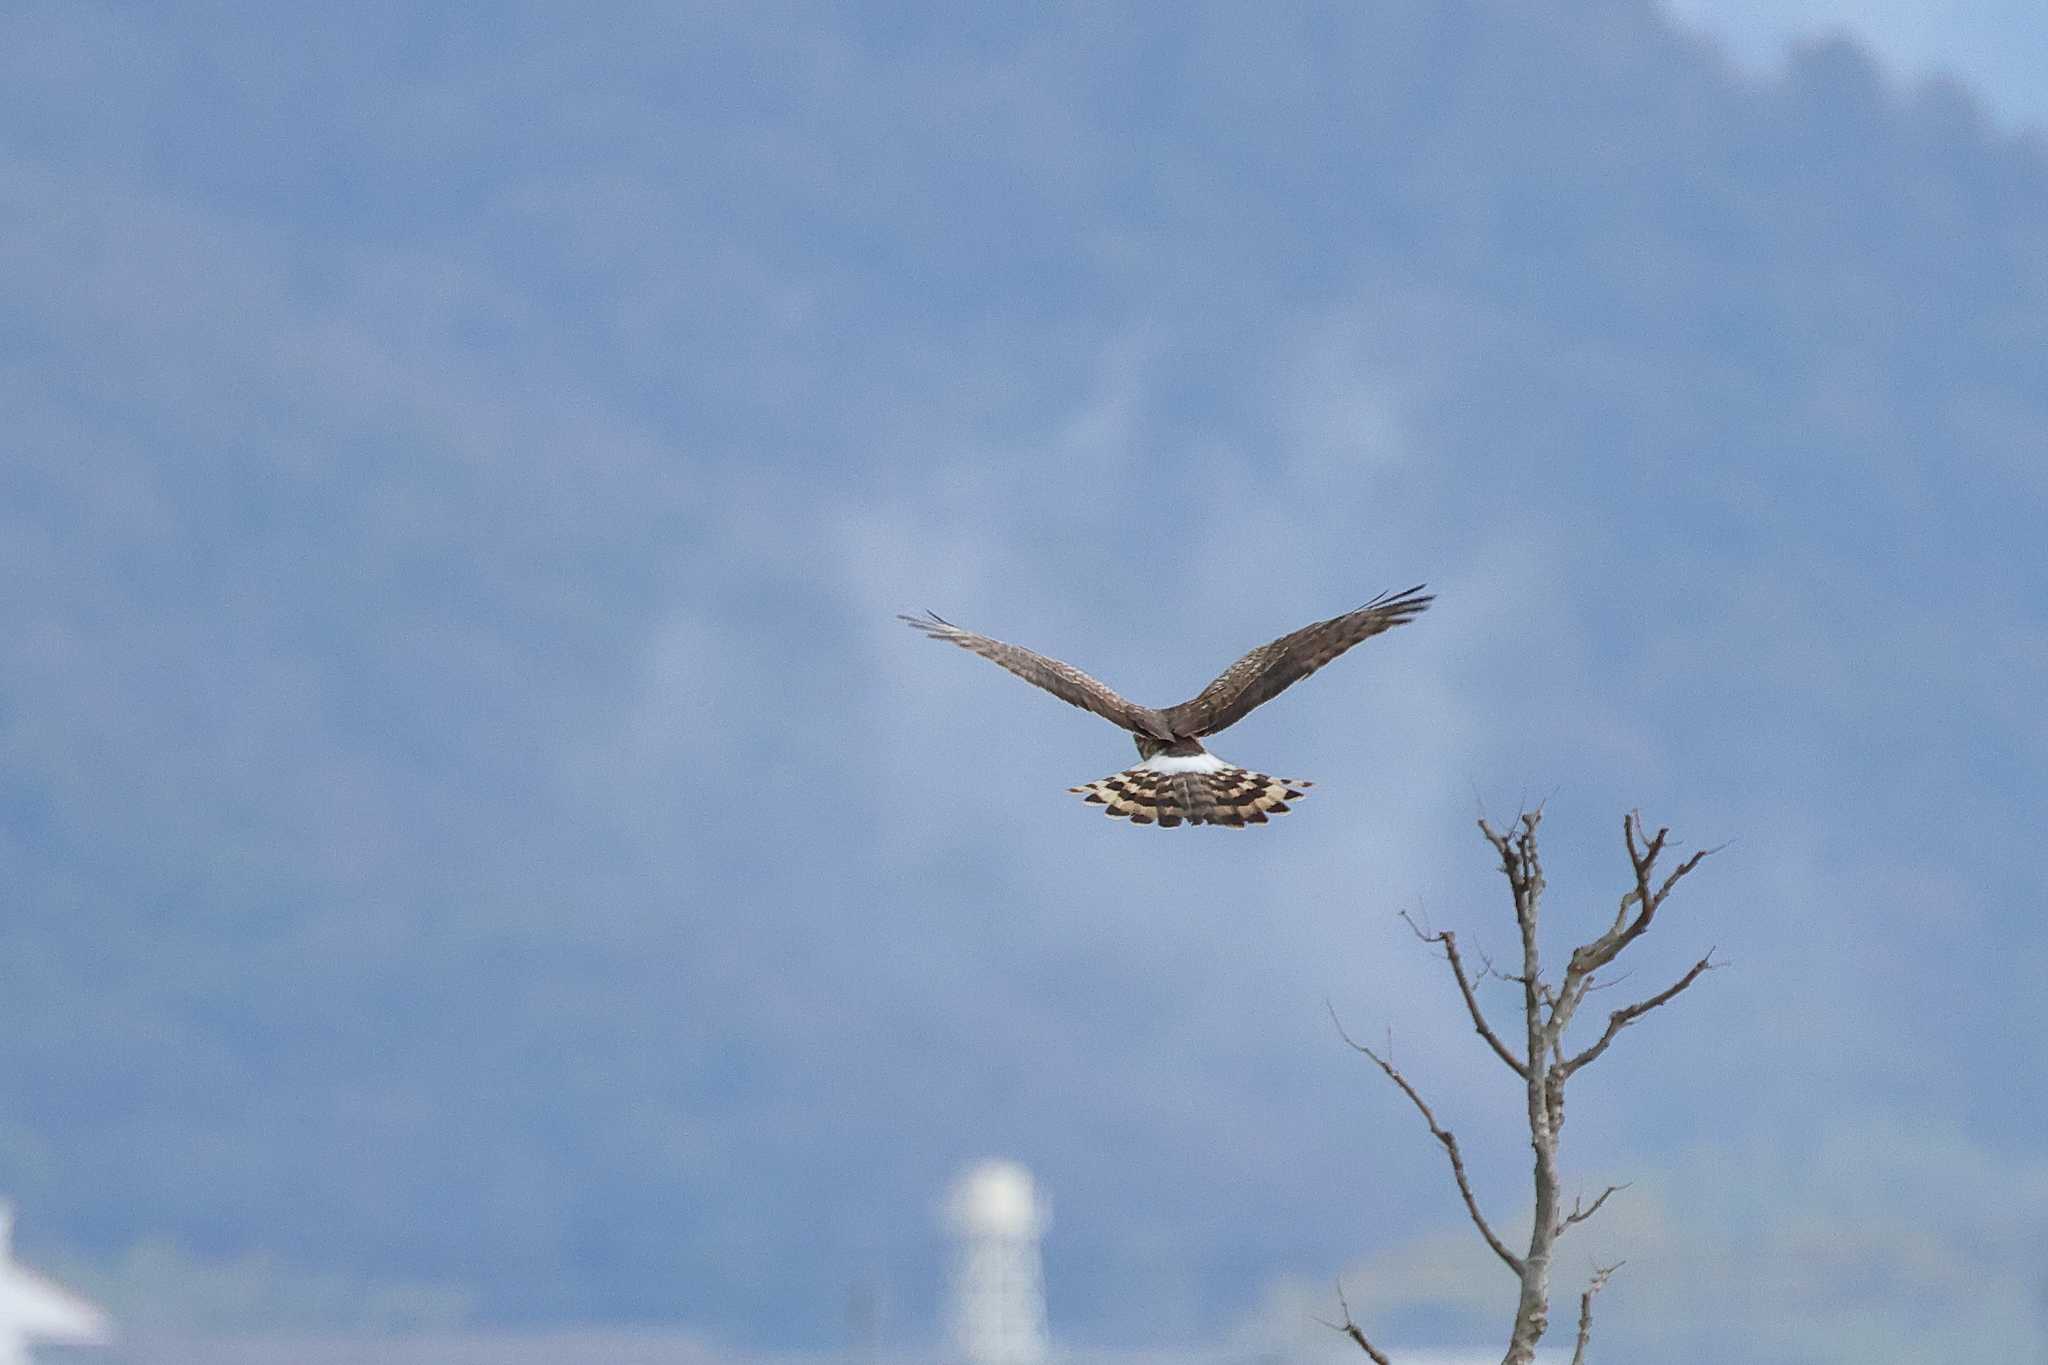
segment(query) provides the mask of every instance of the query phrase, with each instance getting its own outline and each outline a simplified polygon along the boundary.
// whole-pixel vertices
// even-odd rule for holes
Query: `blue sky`
[[[1670,12],[1723,45],[1730,54],[1759,70],[1780,67],[1788,46],[1833,33],[1847,34],[1866,47],[1902,81],[1946,80],[1965,85],[1992,115],[2012,127],[2041,127],[2048,119],[2048,96],[2037,77],[2044,39],[2039,10],[2016,0],[1768,0],[1672,0]]]
[[[2038,901],[2048,561],[2041,548],[2048,167],[2021,88],[1987,65],[1983,94],[1916,83],[1928,63],[1976,71],[1891,10],[1839,15],[1857,35],[1775,62],[1755,18],[1727,11],[1725,45],[1640,4],[1551,19],[1489,4],[1243,18],[1235,8],[607,7],[596,13],[20,6],[1,22],[0,387],[7,407],[0,811],[12,960],[0,1178],[24,1204],[23,1243],[75,1259],[141,1315],[160,1286],[245,1274],[276,1304],[323,1284],[481,1321],[661,1320],[764,1347],[839,1341],[849,1292],[877,1286],[894,1341],[930,1335],[944,1181],[988,1152],[1027,1161],[1054,1200],[1049,1283],[1056,1331],[1095,1342],[1299,1340],[1330,1279],[1411,1333],[1496,1335],[1428,1136],[1335,1039],[1324,1006],[1395,1045],[1465,1138],[1485,1198],[1512,1212],[1523,1176],[1513,1103],[1398,911],[1503,945],[1505,903],[1471,821],[1544,800],[1556,932],[1595,924],[1621,888],[1624,809],[1725,849],[1672,906],[1633,978],[1654,985],[1714,945],[1731,963],[1583,1076],[1566,1157],[1588,1186],[1635,1180],[1579,1254],[1630,1258],[1604,1302],[1617,1341],[1685,1358],[1844,1359],[1866,1331],[1909,1360],[2036,1349],[2048,1245]],[[1421,579],[1440,601],[1220,739],[1229,759],[1318,781],[1296,815],[1242,837],[1117,826],[1064,794],[1131,757],[1123,736],[893,622],[918,607],[1073,660],[1144,702],[1177,701],[1250,644]]]

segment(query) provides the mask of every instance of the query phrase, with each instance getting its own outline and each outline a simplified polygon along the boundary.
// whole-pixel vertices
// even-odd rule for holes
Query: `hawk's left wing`
[[[1399,594],[1383,594],[1357,610],[1303,628],[1246,654],[1194,698],[1162,712],[1175,735],[1192,738],[1217,733],[1366,638],[1413,620],[1434,600],[1418,586]]]
[[[950,642],[990,660],[1069,703],[1092,712],[1133,733],[1168,739],[1174,738],[1160,713],[1125,699],[1104,684],[1073,666],[1026,649],[961,629],[929,612],[921,617],[903,615],[898,618],[934,639]]]

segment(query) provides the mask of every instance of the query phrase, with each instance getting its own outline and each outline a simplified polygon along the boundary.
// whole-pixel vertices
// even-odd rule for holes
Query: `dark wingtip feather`
[[[1425,594],[1426,584],[1419,584],[1399,592],[1386,591],[1379,594],[1357,610],[1370,610],[1378,608],[1390,608],[1412,615],[1427,609],[1434,600],[1434,594]]]
[[[927,608],[923,616],[898,613],[897,619],[929,636],[937,635],[942,632],[959,630],[955,626]]]

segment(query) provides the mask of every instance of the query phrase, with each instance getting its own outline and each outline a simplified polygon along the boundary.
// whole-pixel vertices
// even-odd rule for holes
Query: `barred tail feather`
[[[1300,798],[1313,783],[1295,779],[1284,779],[1229,766],[1210,772],[1163,772],[1140,766],[1068,790],[1090,803],[1103,805],[1108,816],[1169,828],[1181,825],[1213,824],[1234,827],[1268,823],[1269,816],[1289,812],[1289,802]]]

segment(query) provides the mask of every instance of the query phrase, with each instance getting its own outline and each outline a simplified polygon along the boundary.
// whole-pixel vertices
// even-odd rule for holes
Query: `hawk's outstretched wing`
[[[1434,600],[1418,586],[1397,595],[1383,594],[1355,611],[1308,626],[1254,650],[1236,662],[1192,700],[1167,709],[1162,714],[1175,735],[1192,738],[1217,733],[1366,638],[1410,621]]]
[[[1043,656],[1033,651],[964,630],[929,612],[921,617],[903,615],[898,618],[932,638],[953,643],[987,659],[1069,703],[1092,712],[1129,731],[1168,740],[1174,737],[1160,713],[1127,700],[1101,682],[1066,663]]]

